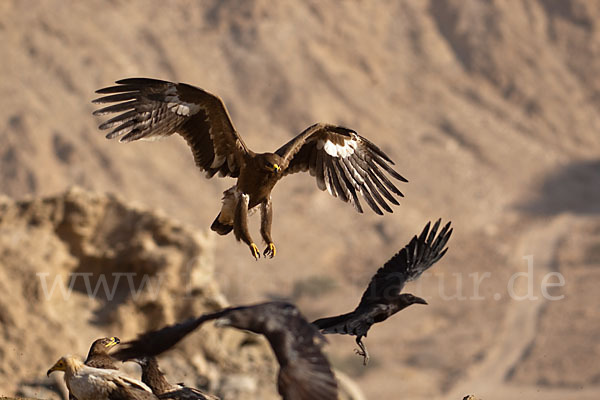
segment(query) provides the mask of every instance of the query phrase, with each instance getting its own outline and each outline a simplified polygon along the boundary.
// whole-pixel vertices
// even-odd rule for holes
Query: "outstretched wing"
[[[97,90],[96,93],[108,95],[94,100],[93,103],[116,103],[97,110],[92,114],[99,115],[114,113],[121,113],[99,125],[100,129],[112,129],[106,137],[111,139],[119,136],[121,143],[142,139],[154,139],[178,133],[183,136],[192,150],[196,164],[200,169],[206,171],[208,177],[213,177],[218,171],[223,176],[237,177],[244,157],[248,150],[236,131],[225,107],[221,99],[199,88],[185,84],[145,78],[132,78],[116,81],[117,85]]]
[[[372,143],[352,130],[338,126],[323,124],[315,124],[304,131],[275,152],[284,159],[281,166],[284,175],[308,170],[317,180],[317,186],[322,190],[326,190],[332,195],[352,204],[358,212],[363,212],[358,195],[362,196],[369,206],[378,214],[382,215],[384,210],[391,213],[392,211],[386,200],[395,205],[400,205],[394,195],[403,197],[403,195],[386,175],[386,173],[399,181],[408,182],[392,168],[393,162],[385,153]]]
[[[414,236],[408,244],[382,266],[372,278],[360,301],[359,307],[369,304],[376,303],[388,297],[399,294],[406,282],[415,280],[426,270],[443,257],[447,250],[445,246],[453,231],[450,227],[450,222],[445,225],[436,237],[441,220],[437,220],[431,229],[429,221],[419,236]]]
[[[213,314],[207,314],[197,318],[192,318],[180,323],[166,326],[158,330],[142,333],[133,341],[123,343],[118,350],[112,354],[113,358],[123,361],[150,356],[156,356],[168,350],[174,346],[186,336],[192,332],[206,321],[212,319],[214,315],[221,315],[218,313]]]

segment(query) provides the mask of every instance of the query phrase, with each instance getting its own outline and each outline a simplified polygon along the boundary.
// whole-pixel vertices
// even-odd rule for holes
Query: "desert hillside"
[[[180,222],[210,243],[217,288],[230,303],[245,303],[278,297],[292,298],[310,318],[347,311],[356,304],[371,274],[431,219],[452,220],[455,230],[447,256],[409,290],[426,298],[430,305],[407,310],[369,332],[367,342],[373,361],[366,369],[353,353],[353,339],[333,336],[327,352],[336,367],[353,377],[368,398],[455,399],[471,392],[485,399],[596,399],[600,394],[600,349],[596,344],[600,326],[595,289],[600,280],[600,3],[586,0],[476,1],[271,1],[267,0],[143,1],[65,1],[7,0],[0,2],[0,74],[0,191],[8,202],[52,197],[76,185],[97,193],[107,193]],[[273,235],[278,252],[274,259],[254,262],[245,246],[236,243],[232,236],[218,237],[207,230],[220,207],[221,192],[234,182],[226,179],[206,180],[195,167],[189,149],[179,136],[158,142],[121,144],[106,140],[97,127],[101,119],[92,116],[94,90],[133,75],[187,82],[222,96],[245,143],[255,151],[274,150],[317,120],[349,126],[379,145],[396,163],[396,169],[410,181],[400,187],[406,197],[392,215],[358,214],[350,206],[318,190],[313,177],[296,175],[283,180],[273,191]],[[53,251],[54,239],[25,235],[27,242],[40,248],[22,260],[9,251],[22,234],[11,225],[0,232],[9,250],[2,250],[0,321],[11,320],[20,328],[4,338],[25,344],[39,341],[44,328],[52,338],[65,334],[79,353],[93,337],[78,338],[77,330],[90,325],[89,335],[103,332],[84,302],[58,306],[32,300],[40,288],[37,280],[19,280],[23,285],[10,284],[21,271],[44,272],[47,263],[67,271],[72,260]],[[25,383],[6,380],[15,369],[22,378],[38,379],[48,367],[13,343],[1,346],[1,393],[12,396]],[[49,312],[48,322],[28,330],[26,314]],[[54,340],[44,342],[43,351],[58,355],[66,349]],[[112,268],[96,254],[82,268]],[[528,272],[528,260],[532,261],[532,279],[511,279],[517,272]],[[160,303],[173,319],[182,304]],[[123,243],[141,249],[125,231],[116,232]],[[152,311],[139,308],[137,321],[154,320]],[[253,217],[251,232],[258,238],[258,216]],[[159,257],[153,268],[174,265]],[[128,334],[145,325],[126,326],[121,331]],[[565,284],[542,291],[542,283],[561,283]]]

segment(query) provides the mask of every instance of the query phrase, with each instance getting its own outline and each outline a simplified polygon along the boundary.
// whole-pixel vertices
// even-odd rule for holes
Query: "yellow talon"
[[[269,243],[267,248],[264,250],[263,255],[266,257],[273,258],[276,254],[276,247],[275,247],[274,243]]]
[[[251,243],[250,245],[250,249],[252,253],[252,254],[257,261],[260,257],[260,253],[258,249],[258,248],[255,243]]]

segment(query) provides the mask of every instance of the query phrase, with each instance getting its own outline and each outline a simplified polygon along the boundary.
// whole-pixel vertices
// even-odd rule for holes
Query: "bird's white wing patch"
[[[357,146],[357,141],[353,139],[344,140],[343,145],[336,144],[328,140],[319,140],[317,143],[317,149],[323,149],[329,155],[333,157],[340,157],[345,158],[353,154]]]
[[[181,100],[178,96],[176,88],[174,87],[168,89],[165,93],[166,94],[165,99],[167,103],[167,108],[171,111],[179,115],[184,116],[190,116],[196,114],[200,110],[201,106],[197,104],[185,102]]]

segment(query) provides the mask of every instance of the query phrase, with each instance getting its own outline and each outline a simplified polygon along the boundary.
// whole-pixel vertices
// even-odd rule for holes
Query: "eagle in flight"
[[[106,137],[110,139],[119,137],[121,142],[155,139],[179,133],[191,148],[196,164],[210,178],[217,174],[236,178],[238,183],[224,192],[221,210],[210,228],[223,236],[234,230],[235,237],[248,245],[255,259],[260,258],[260,253],[248,230],[248,211],[260,206],[261,216],[261,235],[267,245],[263,256],[272,258],[277,252],[271,236],[272,208],[270,195],[274,186],[282,177],[292,173],[309,171],[316,178],[318,188],[353,205],[358,212],[363,212],[359,197],[363,198],[373,211],[380,215],[393,211],[388,203],[399,205],[395,196],[404,197],[388,176],[403,182],[408,181],[392,168],[393,161],[374,144],[351,129],[319,122],[309,127],[273,153],[256,153],[248,148],[236,130],[223,102],[219,97],[191,85],[144,78],[132,78],[116,81],[117,85],[100,89],[95,92],[106,96],[95,99],[93,103],[115,103],[95,111],[94,115],[120,113],[102,124],[98,128],[111,130]]]

